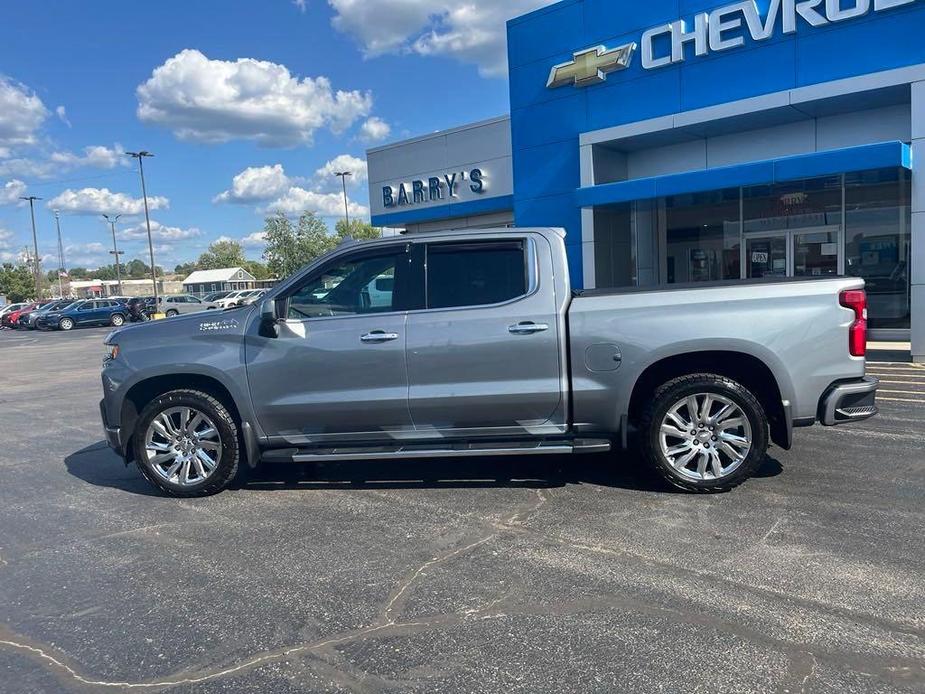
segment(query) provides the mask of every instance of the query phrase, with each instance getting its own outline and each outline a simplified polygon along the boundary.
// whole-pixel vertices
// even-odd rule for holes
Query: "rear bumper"
[[[832,426],[865,420],[876,415],[879,411],[876,405],[876,392],[879,386],[879,379],[872,377],[865,377],[860,379],[835,383],[826,392],[820,401],[819,414],[819,422],[826,426]]]

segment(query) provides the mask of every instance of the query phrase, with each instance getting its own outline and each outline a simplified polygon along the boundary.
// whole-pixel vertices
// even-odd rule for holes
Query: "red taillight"
[[[849,329],[849,351],[852,356],[861,357],[866,356],[867,338],[867,320],[868,316],[866,292],[862,290],[846,290],[840,293],[840,305],[855,312],[855,320]]]

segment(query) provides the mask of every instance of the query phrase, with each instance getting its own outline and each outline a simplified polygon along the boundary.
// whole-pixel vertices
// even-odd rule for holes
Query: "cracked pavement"
[[[679,692],[925,692],[925,368],[886,365],[923,394],[884,402],[882,416],[861,426],[797,431],[794,451],[774,450],[759,476],[731,494],[700,498],[666,491],[637,471],[633,455],[340,464],[267,467],[243,487],[205,500],[160,498],[103,444],[97,409],[103,330],[67,333],[0,333],[0,433],[0,692],[170,691],[175,692]]]

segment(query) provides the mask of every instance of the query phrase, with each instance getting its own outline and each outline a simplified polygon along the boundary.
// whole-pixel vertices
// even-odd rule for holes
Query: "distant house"
[[[189,275],[183,282],[184,291],[201,297],[212,292],[241,290],[257,288],[258,282],[254,276],[241,267],[196,271]]]

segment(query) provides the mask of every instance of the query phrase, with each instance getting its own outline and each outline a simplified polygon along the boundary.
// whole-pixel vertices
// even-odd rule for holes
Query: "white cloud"
[[[123,193],[115,193],[105,188],[85,188],[77,191],[68,189],[49,201],[46,206],[50,209],[58,209],[63,212],[81,215],[112,214],[135,215],[143,214],[144,210],[142,198],[133,198]],[[149,209],[154,210],[163,209],[169,207],[169,201],[166,197],[154,196],[148,196]]]
[[[299,11],[303,13],[307,11],[307,0],[293,0],[293,4],[299,9]]]
[[[279,212],[289,215],[297,215],[306,211],[314,212],[326,217],[335,217],[344,215],[344,201],[342,193],[323,193],[307,190],[301,187],[293,186],[281,197],[265,207],[265,213],[272,214]],[[349,201],[349,212],[352,217],[369,217],[369,211],[367,207],[355,202]]]
[[[100,145],[85,147],[82,155],[64,151],[51,153],[50,161],[64,169],[84,167],[90,167],[110,169],[118,165],[129,166],[129,161],[121,144],[116,143],[112,148]]]
[[[508,0],[478,3],[473,0],[327,0],[336,13],[332,23],[338,30],[351,35],[360,42],[366,55],[370,57],[391,53],[410,53],[443,56],[478,65],[480,73],[487,76],[503,75],[506,71],[506,20],[552,3],[556,0]]]
[[[65,246],[65,252],[67,255],[74,254],[78,254],[83,255],[104,253],[108,252],[107,247],[98,242],[89,242],[91,243],[77,244],[73,244]]]
[[[272,166],[250,167],[233,177],[231,188],[218,195],[212,200],[216,203],[227,202],[249,204],[271,200],[285,192],[291,186],[291,182],[280,163]]]
[[[225,235],[220,236],[213,241],[215,242],[234,242],[246,249],[263,248],[266,242],[266,232],[259,231],[240,238],[235,238]]]
[[[368,169],[366,160],[358,158],[348,154],[342,154],[329,161],[316,171],[315,175],[318,181],[319,185],[329,187],[335,185],[340,188],[340,181],[334,177],[337,172],[351,172],[352,176],[348,178],[348,185],[358,186],[368,180]]]
[[[49,113],[40,98],[27,87],[0,74],[0,146],[35,144],[37,131],[41,128]]]
[[[14,248],[15,244],[15,237],[14,233],[6,229],[0,228],[0,251],[8,251]]]
[[[151,220],[151,235],[153,240],[170,241],[178,241],[199,237],[203,233],[196,227],[187,228],[173,227],[164,225],[154,220]],[[123,239],[130,240],[147,239],[147,225],[143,222],[135,226],[118,231],[118,236]]]
[[[389,137],[391,133],[391,126],[385,121],[378,117],[374,116],[367,119],[360,128],[360,138],[363,142],[370,143],[379,142]]]
[[[258,231],[244,237],[239,240],[242,246],[246,248],[259,248],[264,246],[266,242],[266,232],[262,231]]]
[[[169,128],[180,139],[210,142],[225,142],[233,140],[253,140],[262,145],[287,147],[311,143],[316,130],[326,127],[336,133],[343,131],[360,118],[367,116],[372,106],[372,94],[358,91],[335,91],[326,77],[298,79],[284,65],[246,58],[233,61],[211,60],[197,50],[185,49],[154,70],[151,77],[137,88],[138,117],[144,122]]]
[[[0,188],[0,205],[15,204],[20,204],[21,202],[19,198],[25,194],[27,190],[26,184],[20,180],[14,179],[9,181]]]
[[[56,107],[55,112],[60,121],[65,124],[69,128],[73,127],[67,115],[66,109],[64,105],[60,105]]]

